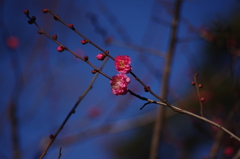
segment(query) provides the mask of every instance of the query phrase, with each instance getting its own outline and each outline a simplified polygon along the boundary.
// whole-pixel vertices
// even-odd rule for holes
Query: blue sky
[[[12,150],[8,112],[8,105],[14,95],[17,100],[17,116],[19,120],[19,132],[20,142],[23,158],[31,158],[41,151],[41,142],[47,139],[49,134],[54,133],[78,98],[84,91],[92,79],[91,68],[85,63],[78,60],[65,51],[61,53],[56,51],[57,45],[46,37],[37,33],[38,29],[34,26],[27,23],[27,19],[23,13],[23,9],[28,9],[31,16],[35,14],[38,23],[51,35],[57,34],[59,40],[69,48],[81,55],[87,55],[94,64],[99,67],[102,63],[94,58],[100,51],[90,45],[80,45],[82,38],[61,24],[53,20],[51,14],[44,14],[40,11],[44,8],[50,9],[68,23],[73,23],[78,30],[102,48],[109,50],[112,56],[127,55],[132,58],[133,71],[142,79],[158,94],[161,87],[161,74],[164,61],[161,57],[145,53],[141,59],[138,51],[117,47],[117,43],[109,46],[104,43],[105,38],[96,31],[96,27],[104,30],[107,36],[113,37],[117,41],[124,42],[130,42],[139,46],[152,48],[163,52],[167,52],[170,32],[169,28],[153,21],[153,17],[170,22],[172,17],[163,4],[152,0],[121,0],[103,0],[97,2],[93,0],[65,1],[58,2],[54,1],[22,1],[10,0],[1,2],[1,34],[1,57],[0,64],[1,68],[0,77],[1,96],[0,100],[1,106],[1,143],[0,158],[11,158]],[[108,79],[99,76],[93,88],[79,106],[58,138],[73,134],[89,128],[107,123],[135,117],[154,110],[156,105],[151,105],[143,111],[138,111],[144,102],[129,96],[116,96],[112,94]],[[182,6],[181,16],[192,24],[194,28],[199,28],[203,25],[211,25],[210,21],[219,17],[225,19],[233,7],[238,8],[240,3],[234,0],[229,1],[223,0],[185,0]],[[178,37],[193,37],[194,40],[183,44],[178,44],[173,62],[170,87],[174,88],[181,81],[181,85],[176,89],[175,96],[188,96],[182,92],[187,92],[189,79],[188,59],[183,55],[191,53],[197,60],[202,42],[196,32],[191,33],[181,21]],[[81,141],[69,147],[63,146],[63,158],[102,158],[107,159],[113,158],[112,153],[102,145],[108,140],[118,138],[118,134],[95,137]],[[5,41],[11,36],[18,37],[19,45],[18,49],[12,49],[7,46]],[[109,60],[103,71],[110,76],[117,74],[113,61]],[[139,88],[136,93],[154,99],[150,95],[144,92],[139,84],[131,78],[131,89]],[[59,145],[51,147],[45,159],[57,158]],[[89,117],[89,110],[97,107],[102,114],[96,118]],[[20,74],[22,74],[26,83],[22,89],[20,84],[15,84]],[[101,4],[109,10],[104,13],[100,10]],[[97,19],[94,27],[91,16]],[[123,107],[122,111],[117,112],[116,107]],[[176,102],[176,99],[170,97],[170,102]],[[123,29],[121,34],[116,30]],[[130,37],[125,41],[122,37]],[[108,19],[109,15],[112,21]]]

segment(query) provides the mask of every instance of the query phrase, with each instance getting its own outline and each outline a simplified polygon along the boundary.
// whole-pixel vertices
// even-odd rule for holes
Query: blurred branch
[[[170,38],[170,42],[168,52],[166,59],[162,84],[162,89],[161,96],[164,100],[167,96],[168,92],[168,86],[170,70],[171,65],[174,51],[175,50],[177,31],[179,18],[180,16],[180,9],[182,1],[180,0],[176,0],[175,6],[175,10],[174,17],[172,21],[172,30]],[[166,108],[164,107],[159,107],[157,110],[158,113],[156,118],[156,122],[154,126],[153,136],[152,137],[151,146],[150,150],[149,159],[156,159],[157,157],[157,151],[159,143],[160,138],[160,134],[162,130],[164,120],[165,116]]]
[[[19,100],[22,93],[26,87],[29,83],[30,79],[30,77],[33,77],[33,71],[36,72],[36,70],[31,70],[36,63],[37,57],[36,51],[39,47],[43,47],[44,45],[43,40],[42,38],[38,38],[29,56],[27,56],[26,62],[25,62],[23,67],[21,63],[22,53],[23,52],[18,52],[17,50],[9,49],[10,54],[7,54],[10,56],[11,64],[13,68],[14,77],[15,83],[8,102],[9,103],[7,106],[10,123],[13,152],[13,159],[17,159],[21,158],[22,154],[21,150],[19,130],[20,120],[19,122],[20,117],[18,117],[19,107]],[[5,35],[3,36],[9,36],[11,32],[8,26],[5,21],[3,21],[2,26],[3,31]],[[51,25],[50,24],[52,23],[48,23],[47,28],[49,29]],[[4,11],[2,14],[4,18]],[[41,43],[41,46],[37,44]],[[55,5],[57,5],[56,2]]]
[[[80,59],[89,65],[93,68],[99,73],[111,80],[111,77],[110,77],[106,74],[100,70],[88,60],[88,56],[81,57],[63,45],[58,41],[57,42],[57,37],[54,33],[55,37],[52,37],[43,30],[36,22],[36,18],[35,16],[31,17],[29,16],[29,12],[28,10],[24,10],[24,12],[26,16],[29,20],[28,23],[31,24],[35,24],[36,27],[40,29],[38,32],[39,34],[43,34],[53,41],[58,44],[61,49],[61,51],[59,52],[66,50],[76,57]],[[72,30],[84,39],[84,40],[81,41],[83,45],[89,43],[99,50],[108,57],[115,61],[115,60],[109,53],[109,51],[105,51],[99,46],[90,40],[77,30],[75,28],[73,24],[68,24],[62,20],[61,20],[59,16],[54,14],[51,10],[47,9],[42,9],[43,13],[49,13],[54,16],[54,19],[60,22]],[[155,97],[166,104],[170,107],[172,106],[165,100],[156,94],[140,79],[131,71],[129,74],[131,74],[135,79],[137,81],[145,88],[146,88],[148,92],[149,92]],[[131,91],[129,90],[128,90],[129,92]]]
[[[152,21],[153,21],[167,27],[171,27],[171,23],[167,21],[162,19],[155,16],[153,16],[151,17]]]
[[[240,157],[240,149],[239,149],[232,159],[239,159]]]
[[[139,52],[135,53],[138,55],[140,61],[147,70],[152,73],[152,75],[156,77],[158,80],[159,76],[157,75],[162,73],[159,73],[159,69],[154,66],[152,62],[152,61],[149,60],[149,56],[141,53],[145,51],[147,52],[145,53],[151,53],[154,55],[158,56],[165,57],[164,53],[154,49],[144,47],[149,44],[153,44],[153,40],[154,38],[156,35],[155,31],[150,35],[149,36],[149,32],[156,30],[152,27],[148,27],[150,26],[150,19],[147,25],[144,37],[142,39],[141,45],[135,45],[133,41],[128,33],[126,28],[119,22],[117,18],[111,11],[104,2],[105,1],[99,0],[95,0],[98,5],[100,10],[103,15],[109,22],[109,23],[121,38],[123,42],[113,40],[113,43],[114,46],[130,49],[132,49]],[[110,41],[111,41],[113,39],[106,43],[112,44]],[[152,7],[154,7],[154,1]],[[106,38],[105,41],[107,41]],[[148,40],[151,39],[153,39],[152,40]]]
[[[234,138],[240,142],[240,138],[238,137],[234,134],[221,125],[218,124],[206,118],[190,112],[186,110],[179,108],[175,106],[171,105],[170,109],[171,107],[171,109],[180,113],[189,115],[193,117],[197,118],[210,124],[217,127],[223,131],[230,135],[230,138]],[[152,100],[148,99],[146,100],[150,103],[156,103],[160,105],[169,107],[168,105],[162,102]],[[237,107],[237,105],[238,107],[240,103],[238,102],[235,106]],[[144,99],[138,98],[142,100]]]
[[[220,144],[224,135],[224,131],[218,131],[216,135],[216,137],[211,149],[209,154],[208,157],[210,159],[216,158],[216,156],[219,150],[220,146]],[[240,100],[238,100],[234,106],[233,106],[228,115],[226,120],[223,125],[224,126],[226,126],[226,128],[228,124],[231,120],[236,111],[240,104]]]
[[[178,38],[177,42],[179,43],[177,44],[181,43],[185,43],[197,41],[202,39],[199,39],[201,38],[194,36],[189,37],[191,36],[187,37]]]
[[[106,134],[110,134],[122,132],[128,130],[139,127],[149,124],[154,121],[154,119],[156,115],[156,111],[152,111],[147,113],[146,113],[143,115],[138,116],[130,119],[121,120],[103,125],[96,127],[90,128],[75,135],[72,135],[72,133],[69,137],[65,137],[61,139],[59,144],[69,145],[70,144],[78,142],[83,139],[85,140],[93,137],[99,135]]]
[[[157,112],[156,111],[152,111],[142,115],[129,119],[122,120],[110,123],[92,128],[89,128],[75,135],[71,135],[60,139],[57,145],[62,144],[67,145],[75,143],[80,141],[81,140],[85,140],[93,137],[98,135],[107,134],[117,133],[125,131],[139,127],[149,124],[153,122],[157,114]],[[197,118],[201,120],[217,127],[228,134],[232,137],[239,141],[240,141],[240,138],[235,135],[222,126],[212,121],[200,116],[185,110],[172,105],[171,105],[173,108],[177,110],[183,114],[186,114],[193,117]],[[162,106],[168,106],[165,103],[145,98],[140,96],[142,100],[146,100],[150,103],[154,103],[158,104]],[[171,112],[167,113],[166,112],[165,118],[172,117],[170,116],[175,115],[175,113]]]
[[[121,36],[122,40],[124,40],[126,42],[130,42],[131,40],[131,39],[124,26],[120,23],[119,23],[117,18],[110,10],[104,2],[103,0],[95,0],[95,1],[97,4],[104,17],[109,21],[109,23],[116,32]]]
[[[16,106],[15,101],[11,101],[10,105],[9,106],[9,116],[11,124],[10,123],[11,129],[12,140],[13,148],[13,158],[15,159],[19,159],[21,155],[20,150],[19,140],[18,127],[18,120],[16,116]]]
[[[140,52],[144,52],[148,53],[152,55],[158,56],[162,58],[165,58],[165,54],[162,52],[156,49],[148,48],[134,44],[128,42],[128,43],[115,40],[113,40],[110,44],[114,46],[116,46],[122,48],[130,49],[135,50]]]
[[[195,74],[194,77],[194,85],[195,85],[198,97],[198,99],[200,106],[200,113],[202,117],[203,115],[203,102],[201,100],[199,88],[200,88],[198,82],[197,83],[197,78],[198,74]]]

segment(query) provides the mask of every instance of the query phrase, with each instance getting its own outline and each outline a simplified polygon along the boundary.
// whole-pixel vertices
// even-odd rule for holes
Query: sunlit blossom
[[[132,69],[131,64],[130,66],[131,60],[132,59],[128,56],[124,55],[120,56],[122,55],[118,55],[115,59],[115,65],[118,72],[123,73],[130,73]]]
[[[111,81],[110,79],[110,83],[112,87],[112,93],[116,95],[125,95],[128,91],[128,87],[127,87],[130,82],[130,78],[125,75],[127,74],[118,74],[114,76],[113,76]]]

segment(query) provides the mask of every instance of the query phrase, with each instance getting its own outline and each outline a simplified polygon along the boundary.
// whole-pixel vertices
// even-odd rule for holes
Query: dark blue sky
[[[50,34],[57,34],[60,42],[80,55],[87,55],[92,63],[99,67],[102,63],[94,58],[100,51],[90,45],[80,45],[82,38],[58,22],[54,21],[50,14],[42,14],[41,9],[46,8],[51,10],[62,18],[65,22],[74,24],[75,28],[105,50],[109,50],[112,56],[127,55],[132,58],[133,71],[147,84],[151,86],[152,90],[159,94],[161,86],[161,75],[164,64],[163,58],[150,52],[140,53],[132,49],[119,48],[120,42],[128,42],[137,46],[151,48],[166,53],[169,41],[170,29],[165,22],[171,22],[172,16],[169,11],[171,7],[171,1],[164,3],[151,0],[121,0],[105,0],[97,1],[91,0],[85,1],[81,0],[71,1],[24,1],[10,0],[1,2],[1,31],[0,88],[1,92],[0,103],[1,120],[0,142],[1,140],[0,158],[12,158],[11,126],[8,111],[9,104],[13,101],[17,106],[18,129],[22,154],[22,158],[32,158],[42,152],[48,139],[48,135],[55,132],[80,95],[85,91],[93,76],[91,72],[92,68],[65,51],[61,53],[56,51],[58,45],[43,35],[38,35],[36,26],[27,24],[28,20],[23,13],[23,9],[28,9],[31,15],[37,16],[37,23],[42,26],[44,30]],[[200,63],[198,59],[202,42],[197,31],[191,32],[186,24],[198,30],[203,25],[211,25],[211,21],[220,18],[225,19],[233,9],[239,7],[240,3],[234,0],[185,0],[182,7],[178,37],[193,39],[188,42],[177,44],[176,52],[173,63],[170,87],[173,91],[175,97],[180,96],[184,98],[188,95],[189,82],[192,75],[186,54],[192,54]],[[128,94],[124,96],[116,96],[112,94],[109,80],[102,76],[99,76],[92,89],[81,103],[56,140],[69,136],[88,129],[108,123],[131,119],[154,110],[157,106],[151,105],[140,112],[139,108],[144,104],[139,99],[132,97]],[[96,158],[113,159],[113,154],[104,145],[113,139],[118,138],[118,134],[108,134],[79,141],[70,146],[52,145],[45,159],[57,158],[59,146],[63,147],[61,158],[82,158],[87,159]],[[154,99],[153,97],[143,91],[142,87],[131,76],[131,83],[129,87],[136,90],[138,94]],[[110,76],[117,74],[113,61],[109,60],[103,71]],[[111,46],[104,43],[107,37],[112,37],[115,41]],[[95,117],[88,115],[93,111],[99,111],[99,115]],[[169,97],[170,102],[176,103],[177,98]],[[165,21],[159,24],[159,20]]]

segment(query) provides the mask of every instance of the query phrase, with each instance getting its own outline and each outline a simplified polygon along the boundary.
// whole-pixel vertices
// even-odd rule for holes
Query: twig
[[[240,157],[240,148],[235,155],[234,155],[232,159],[239,159]]]
[[[240,142],[240,138],[238,137],[227,129],[221,125],[218,124],[206,118],[193,113],[183,109],[179,108],[175,106],[171,105],[171,107],[170,108],[180,113],[189,115],[204,121],[219,128],[220,129],[230,135],[231,138],[234,138]],[[146,100],[150,103],[155,103],[160,105],[169,107],[168,105],[164,103],[159,101],[156,101],[149,99]],[[139,100],[140,99],[145,101],[145,99],[144,99],[140,96]],[[239,102],[234,106],[235,107],[239,106]]]
[[[160,57],[165,58],[164,52],[160,52],[159,50],[142,47],[151,43],[152,44],[153,42],[148,38],[155,39],[153,38],[157,35],[154,33],[153,35],[147,36],[146,36],[149,31],[151,32],[152,29],[149,29],[150,23],[150,19],[146,27],[146,30],[143,37],[140,45],[137,45],[133,44],[133,41],[127,31],[123,26],[117,19],[117,18],[110,10],[104,2],[105,1],[99,0],[95,0],[98,5],[100,10],[109,22],[114,30],[116,31],[123,42],[122,42],[114,40],[116,39],[113,39],[108,42],[107,38],[106,40],[105,43],[109,43],[116,46],[126,48],[132,49],[139,52],[136,52],[139,58],[140,62],[144,64],[143,66],[157,78],[159,78],[158,73],[159,75],[159,71],[152,63],[152,62],[146,54],[148,54],[151,53],[154,55],[159,56],[160,54]],[[124,42],[127,46],[121,45],[121,43],[123,43]],[[152,4],[152,8],[154,8],[154,6],[156,5]],[[119,42],[120,42],[120,45],[121,46],[119,46]],[[144,53],[146,53],[145,54],[141,54]],[[159,54],[159,55],[156,54],[160,53]]]
[[[47,146],[41,155],[39,159],[42,159],[46,154],[48,150],[56,138],[57,136],[63,128],[68,120],[71,116],[74,112],[75,114],[75,109],[77,108],[79,104],[82,100],[87,94],[90,90],[92,88],[93,84],[95,81],[98,75],[98,73],[96,73],[93,78],[88,87],[85,91],[79,98],[73,107],[70,111],[65,119],[59,128],[56,132],[52,137],[52,138]],[[103,66],[104,66],[108,59],[109,58],[106,58],[99,69],[100,70],[102,70]]]
[[[219,150],[220,146],[220,142],[221,142],[224,135],[223,131],[218,131],[216,135],[216,137],[211,149],[209,154],[208,157],[210,159],[215,158]],[[228,115],[226,120],[223,124],[223,126],[227,126],[227,124],[228,124],[235,113],[240,104],[240,100],[238,100],[238,102],[233,106]]]
[[[186,110],[173,106],[172,106],[173,108],[184,114],[186,114],[194,117],[204,121],[219,128],[220,129],[230,135],[230,138],[234,138],[240,142],[240,138],[238,137],[234,134],[228,130],[224,127],[206,118],[190,112]],[[165,105],[161,102],[155,102],[161,105]],[[150,101],[152,101],[151,99]]]
[[[11,125],[11,133],[12,137],[13,151],[13,158],[18,159],[20,158],[20,147],[19,143],[18,126],[18,121],[16,115],[16,111],[17,109],[15,101],[11,101],[11,103],[9,105],[9,114]]]
[[[73,30],[72,28],[73,31],[77,33],[77,34],[83,38],[88,41],[88,43],[92,44],[92,45],[98,49],[107,56],[113,60],[115,59],[109,54],[107,54],[105,50],[104,50],[96,44],[95,43],[91,41],[86,37],[74,28]],[[60,22],[66,26],[69,27],[69,25],[62,20],[50,10],[48,10],[48,13],[52,14],[54,17],[55,18]]]
[[[62,155],[62,154],[61,150],[62,152],[62,147],[60,147],[59,150],[59,154],[58,159],[60,159]]]
[[[201,100],[199,88],[199,83],[198,85],[197,78],[198,74],[195,74],[194,77],[194,83],[197,91],[198,99],[198,100],[200,104],[200,113],[202,117],[203,115],[203,102]]]
[[[131,129],[142,126],[146,125],[154,121],[154,118],[157,114],[154,110],[143,115],[138,116],[130,119],[126,119],[119,121],[114,122],[88,129],[79,133],[76,135],[62,138],[58,144],[62,144],[66,145],[74,143],[79,142],[79,140],[85,140],[91,137],[99,135],[109,133],[107,134],[117,133]],[[185,110],[179,108],[175,106],[171,105],[173,107],[183,113],[197,118],[206,122],[219,128],[225,128],[220,125],[205,118]],[[146,100],[151,103],[155,103],[163,106],[167,106],[165,103],[158,101],[159,102],[149,99]],[[140,95],[140,99],[145,101],[144,96],[142,99]],[[235,138],[240,142],[240,138]],[[225,132],[229,134],[229,133],[224,130],[223,131]],[[230,133],[230,135],[235,136]]]
[[[112,134],[121,132],[132,129],[147,125],[148,124],[152,123],[154,120],[155,115],[156,117],[156,113],[155,111],[151,111],[142,115],[136,116],[138,117],[133,117],[129,119],[124,119],[102,125],[89,128],[90,129],[83,130],[77,134],[75,135],[71,135],[60,139],[58,143],[58,144],[65,145],[66,145],[78,142],[81,140],[85,140],[93,137],[98,135],[107,134]]]
[[[41,33],[45,35],[59,45],[64,47],[65,51],[66,50],[75,56],[75,57],[80,59],[88,64],[92,67],[99,73],[106,77],[107,78],[111,80],[111,77],[110,77],[104,73],[99,69],[96,67],[91,63],[87,60],[86,60],[82,57],[78,55],[66,47],[56,40],[49,35],[45,32],[44,31],[35,21],[35,25],[43,32]]]
[[[176,41],[176,37],[178,20],[178,15],[180,8],[181,0],[177,0],[176,7],[176,12],[175,17],[173,21],[172,28],[171,41],[170,39],[169,51],[167,56],[167,60],[164,71],[165,71],[165,75],[163,79],[163,85],[162,94],[163,98],[159,97],[155,93],[151,91],[152,90],[132,72],[129,73],[142,85],[142,86],[155,97],[161,101],[158,102],[154,101],[141,96],[137,95],[130,90],[129,91],[131,94],[143,100],[148,101],[145,105],[149,104],[150,103],[155,103],[169,107],[173,110],[179,113],[184,113],[193,116],[202,120],[218,127],[229,134],[238,140],[240,139],[223,127],[203,117],[199,116],[195,114],[171,105],[164,99],[167,95],[168,81],[171,63]],[[33,23],[39,28],[42,34],[44,34],[66,50],[68,51],[78,58],[79,58],[87,63],[96,70],[107,78],[110,79],[112,78],[110,77],[105,74],[99,69],[98,69],[86,59],[79,56],[64,46],[56,40],[51,37],[47,34],[39,27],[35,21]],[[86,91],[85,95],[81,96],[77,102],[74,107],[70,112],[62,124],[59,129],[55,134],[47,147],[44,151],[42,155],[43,156],[45,155],[48,149],[49,148],[56,137],[66,123],[71,114],[75,112],[75,109],[81,100],[83,96],[85,96],[87,92]],[[84,36],[74,28],[69,27],[69,25],[62,21],[55,15],[51,12],[52,15],[59,21],[73,30],[79,35],[81,36],[95,47],[102,51],[104,54],[113,60],[115,59],[98,46],[92,42]],[[160,122],[160,124],[156,124],[158,132],[161,132],[161,129],[159,129],[159,125],[163,123],[162,122],[161,118],[165,116],[163,115],[158,115],[159,118],[160,116],[160,120],[156,120]],[[157,140],[154,141],[158,142],[159,137],[159,133],[154,133],[157,134]],[[153,149],[157,149],[158,143],[157,144]],[[27,18],[31,19],[28,15]],[[160,111],[161,114],[164,111]],[[155,154],[156,156],[156,150],[155,152],[154,156]],[[49,9],[48,12],[50,12]],[[91,88],[90,86],[89,89]]]
[[[107,56],[113,60],[115,60],[110,54],[105,51],[100,47],[96,44],[91,41],[78,31],[73,27],[74,28],[69,27],[69,25],[60,19],[59,16],[55,15],[53,12],[48,9],[45,9],[45,11],[46,11],[54,16],[54,18],[66,26],[70,28],[74,31],[80,36],[86,40],[95,47],[101,51]],[[103,75],[109,79],[111,79],[112,78],[108,76],[101,71],[99,70],[92,64],[87,60],[85,60],[81,57],[76,54],[65,47],[60,43],[56,40],[51,37],[46,33],[43,30],[35,21],[33,23],[41,30],[43,35],[44,34],[49,38],[51,39],[59,45],[64,47],[64,49],[68,51],[72,54],[78,58],[79,58],[87,63],[96,70]],[[132,72],[129,73],[134,76],[137,81],[144,86],[144,88],[147,88],[147,89],[151,94],[161,101],[165,103],[170,107],[172,106],[164,99],[155,94],[155,93],[148,88],[146,84],[142,81]],[[28,14],[27,16],[31,21],[31,18]],[[174,20],[174,26],[176,22]],[[174,40],[175,41],[176,41],[175,37]],[[170,51],[171,52],[174,50]],[[171,43],[170,45],[172,45]],[[167,70],[166,72],[168,72]],[[175,36],[175,33],[174,34]]]

